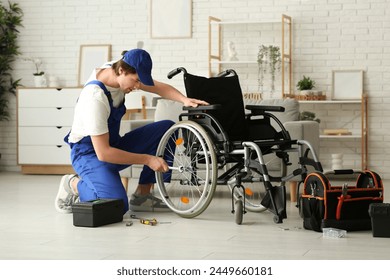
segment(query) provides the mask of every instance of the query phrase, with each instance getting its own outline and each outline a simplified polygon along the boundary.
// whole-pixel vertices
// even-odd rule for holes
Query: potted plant
[[[299,90],[301,95],[309,95],[312,93],[312,89],[316,88],[315,87],[315,81],[313,80],[309,77],[303,76],[303,78],[302,79],[298,81],[297,85],[296,85],[298,90]]]
[[[268,47],[264,46],[266,45],[261,45],[259,48],[257,59],[258,67],[258,89],[262,95],[263,91],[264,81],[264,76],[266,72],[266,62],[268,55]]]
[[[8,120],[10,116],[8,110],[9,94],[15,94],[17,86],[19,86],[20,79],[14,81],[12,75],[11,76],[13,63],[17,55],[19,54],[17,42],[18,33],[17,27],[23,26],[21,25],[23,13],[18,4],[14,3],[8,2],[8,7],[6,7],[0,2],[0,121]]]
[[[281,58],[280,48],[276,46],[270,45],[269,46],[261,45],[259,48],[257,59],[258,67],[258,83],[260,92],[263,94],[264,78],[268,71],[271,77],[270,82],[271,80],[270,89],[270,97],[272,97],[275,89],[275,78],[276,72],[280,70]]]
[[[269,48],[269,63],[271,78],[271,96],[272,96],[275,90],[275,73],[280,70],[281,58],[280,48],[276,46],[270,45]]]
[[[47,85],[45,74],[46,73],[39,68],[42,66],[42,60],[38,58],[30,57],[25,57],[21,59],[24,61],[28,61],[33,63],[34,64],[35,72],[33,73],[34,79],[34,83],[36,87],[46,87]]]
[[[300,112],[299,116],[299,120],[310,120],[315,121],[319,123],[321,122],[321,120],[317,118],[316,119],[316,114],[312,112],[308,111],[302,111],[304,112]]]

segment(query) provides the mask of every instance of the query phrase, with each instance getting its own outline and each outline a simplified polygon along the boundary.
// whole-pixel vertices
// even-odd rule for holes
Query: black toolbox
[[[369,214],[371,218],[372,228],[373,237],[390,237],[390,203],[372,203],[369,208]]]
[[[97,200],[74,203],[72,207],[73,217],[73,225],[83,227],[97,227],[113,223],[120,222],[123,220],[124,210],[124,204],[123,200],[119,199],[99,199]]]

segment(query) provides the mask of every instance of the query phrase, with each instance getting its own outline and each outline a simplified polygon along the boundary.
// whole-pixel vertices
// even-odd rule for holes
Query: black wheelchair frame
[[[190,218],[198,216],[208,207],[214,193],[216,185],[230,185],[232,195],[232,211],[235,215],[236,224],[241,224],[246,210],[258,212],[268,210],[274,214],[274,223],[281,223],[287,217],[286,210],[286,197],[285,182],[298,175],[302,183],[308,174],[307,166],[313,166],[315,170],[322,172],[322,167],[313,148],[310,143],[304,140],[292,140],[288,132],[283,125],[271,112],[284,112],[284,108],[276,106],[248,105],[244,107],[251,112],[244,114],[243,98],[237,75],[234,70],[226,70],[214,78],[207,78],[191,75],[183,67],[175,69],[168,74],[168,78],[172,78],[183,71],[187,96],[204,100],[212,104],[207,106],[189,107],[183,107],[184,112],[179,117],[179,122],[168,131],[160,144],[157,152],[157,156],[164,156],[169,142],[173,138],[183,146],[180,155],[188,153],[186,160],[192,164],[183,164],[175,167],[174,159],[170,160],[171,171],[184,178],[175,183],[175,193],[179,191],[183,193],[185,188],[186,194],[179,199],[174,199],[173,191],[169,190],[171,182],[165,178],[162,173],[156,173],[157,185],[163,199],[172,210],[183,217]],[[262,156],[270,153],[282,162],[282,173],[278,176],[270,175],[266,162]],[[261,182],[265,188],[265,193],[253,197],[253,191],[244,187],[242,183],[256,183]],[[232,84],[233,89],[229,87],[228,91],[232,91],[235,96],[236,100],[232,102],[229,95],[221,97],[225,92],[217,93],[214,98],[210,97],[227,81]],[[299,156],[298,168],[286,175],[286,166],[291,164],[288,155],[293,152],[297,152]],[[200,176],[199,166],[206,163],[205,173],[211,176]],[[196,83],[200,83],[207,88],[200,93],[196,88]],[[230,125],[238,119],[241,121],[238,130]],[[230,116],[235,107],[240,111],[239,116]],[[223,116],[222,111],[230,106],[232,110]],[[208,83],[212,84],[213,92],[207,92]],[[221,175],[216,175],[216,169],[221,170],[226,169]],[[173,159],[179,152],[171,151]],[[278,130],[271,124],[271,120],[277,124]],[[190,184],[195,191],[189,191]],[[196,201],[189,207],[191,200]],[[187,136],[178,138],[178,134]],[[253,176],[255,172],[259,177]],[[200,188],[204,183],[204,189]]]

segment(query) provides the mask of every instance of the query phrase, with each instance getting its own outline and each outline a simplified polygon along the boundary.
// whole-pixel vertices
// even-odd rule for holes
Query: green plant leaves
[[[14,81],[11,74],[12,72],[12,65],[16,57],[19,53],[19,47],[17,44],[17,40],[19,32],[17,28],[22,26],[22,19],[23,13],[18,4],[14,3],[8,2],[8,7],[6,7],[0,2],[0,121],[9,119],[8,104],[8,98],[7,94],[15,94],[16,89],[19,85],[20,79]]]

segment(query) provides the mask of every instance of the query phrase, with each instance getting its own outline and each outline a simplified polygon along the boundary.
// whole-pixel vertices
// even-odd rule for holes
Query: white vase
[[[53,87],[58,88],[60,87],[59,78],[55,76],[50,76],[49,79],[49,87]]]
[[[35,87],[47,87],[47,83],[45,75],[44,74],[42,75],[34,75],[34,81]]]
[[[312,90],[301,90],[300,93],[301,96],[308,96],[313,95],[313,94]]]
[[[332,159],[332,170],[338,170],[343,169],[343,154],[339,153],[337,154],[333,154],[331,155]]]

